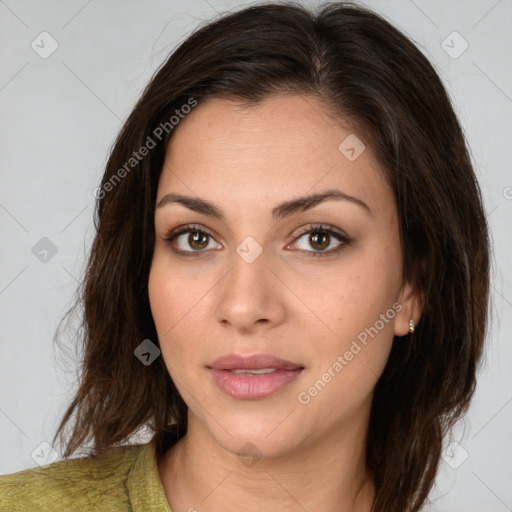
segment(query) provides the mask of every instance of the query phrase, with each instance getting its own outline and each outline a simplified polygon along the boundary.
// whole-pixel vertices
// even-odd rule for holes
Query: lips
[[[267,354],[258,354],[250,356],[244,356],[236,354],[228,354],[217,359],[207,367],[216,386],[224,393],[235,399],[244,400],[256,400],[268,397],[289,384],[301,375],[304,370],[302,365]]]
[[[284,370],[295,370],[304,368],[301,364],[282,359],[269,354],[258,354],[247,356],[243,356],[235,353],[222,356],[218,358],[207,367],[216,370],[261,370],[265,369]]]

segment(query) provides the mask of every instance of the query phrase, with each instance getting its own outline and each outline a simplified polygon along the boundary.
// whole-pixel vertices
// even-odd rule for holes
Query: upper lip
[[[218,370],[249,369],[264,369],[264,368],[289,370],[300,369],[304,368],[301,364],[282,359],[269,354],[242,355],[234,353],[230,353],[220,357],[207,366],[208,368]]]

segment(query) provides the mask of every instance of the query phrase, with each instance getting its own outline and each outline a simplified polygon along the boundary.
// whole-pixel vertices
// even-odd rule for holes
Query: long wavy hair
[[[134,356],[134,350],[146,338],[159,343],[148,300],[148,279],[155,239],[154,220],[157,186],[169,140],[177,128],[171,128],[170,117],[210,97],[224,97],[252,106],[274,94],[315,94],[334,118],[350,122],[363,134],[394,193],[398,213],[404,278],[415,285],[424,300],[423,315],[413,334],[394,341],[387,365],[374,392],[366,450],[366,462],[375,484],[374,512],[417,512],[426,501],[438,469],[444,437],[467,410],[473,393],[487,325],[490,250],[488,231],[480,191],[470,159],[465,138],[446,91],[432,65],[405,35],[376,13],[351,3],[333,2],[312,9],[290,2],[259,4],[224,14],[202,25],[177,47],[154,75],[121,130],[111,150],[96,201],[94,239],[75,303],[62,320],[80,309],[79,335],[81,356],[78,388],[53,438],[65,446],[64,457],[69,457],[89,442],[93,456],[130,441],[141,428],[149,429],[160,454],[187,433],[187,407],[174,385],[161,356],[147,366]],[[152,146],[143,157],[140,148]]]

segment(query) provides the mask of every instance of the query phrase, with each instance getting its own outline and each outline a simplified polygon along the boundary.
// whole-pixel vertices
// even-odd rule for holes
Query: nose
[[[285,287],[276,276],[274,270],[270,268],[266,253],[264,252],[254,261],[250,264],[237,254],[234,255],[232,268],[219,285],[217,289],[215,314],[218,322],[225,327],[229,327],[241,333],[250,333],[262,329],[269,329],[282,323],[286,317],[285,296]]]

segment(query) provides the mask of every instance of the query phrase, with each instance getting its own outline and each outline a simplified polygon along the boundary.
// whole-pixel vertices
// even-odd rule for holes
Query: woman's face
[[[149,297],[163,357],[170,375],[189,408],[189,428],[201,429],[228,451],[236,454],[245,445],[268,457],[282,455],[343,432],[348,424],[366,425],[373,391],[388,358],[394,335],[406,335],[414,301],[411,286],[400,283],[402,266],[397,214],[393,195],[364,142],[364,136],[335,125],[317,99],[311,96],[275,96],[247,109],[217,97],[199,105],[179,124],[169,144],[157,191],[157,205],[168,196],[155,212],[156,241],[149,279]],[[215,360],[230,353],[245,356],[268,354],[293,364],[257,359],[252,360],[260,375],[248,375],[231,369],[245,369],[242,362],[214,364]],[[304,199],[319,194],[317,200]],[[165,239],[179,232],[170,242]]]

